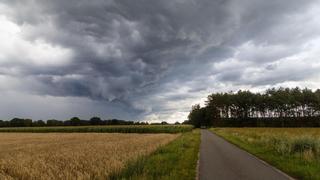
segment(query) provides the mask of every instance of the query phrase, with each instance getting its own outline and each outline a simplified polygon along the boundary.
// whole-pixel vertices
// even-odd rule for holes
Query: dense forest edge
[[[297,88],[271,88],[262,93],[254,93],[248,90],[244,91],[240,89],[238,92],[218,93],[214,93],[208,96],[204,107],[200,107],[200,104],[193,105],[188,117],[187,123],[194,125],[196,127],[206,126],[223,127],[320,127],[320,89],[313,91],[307,88],[303,89]]]

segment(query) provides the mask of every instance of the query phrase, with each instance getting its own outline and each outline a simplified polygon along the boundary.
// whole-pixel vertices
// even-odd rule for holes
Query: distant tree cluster
[[[303,89],[298,88],[281,88],[276,89],[274,88],[266,90],[265,93],[253,93],[249,91],[243,91],[224,93],[215,93],[208,96],[205,107],[201,107],[198,105],[194,105],[188,117],[188,122],[197,126],[204,125],[208,126],[212,125],[214,119],[224,118],[235,119],[262,118],[292,118],[315,117],[320,116],[320,90],[313,91],[307,88]]]
[[[209,110],[209,107],[205,107],[201,108],[199,104],[197,104],[193,106],[192,105],[192,109],[188,117],[188,121],[183,122],[186,124],[191,124],[195,126],[195,127],[206,126],[211,126],[213,121],[213,119],[217,118],[217,114],[215,111],[211,110]]]
[[[9,121],[6,121],[0,120],[0,127],[33,127],[54,126],[78,126],[97,125],[144,125],[149,123],[143,122],[139,122],[120,120],[116,119],[106,120],[102,120],[98,117],[94,117],[89,120],[82,120],[78,117],[74,117],[69,120],[64,121],[58,120],[47,120],[46,122],[42,120],[32,121],[31,119],[27,119],[15,118]]]

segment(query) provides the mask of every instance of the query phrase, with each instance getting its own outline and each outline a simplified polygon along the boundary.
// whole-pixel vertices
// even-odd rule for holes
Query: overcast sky
[[[208,93],[244,89],[262,92],[265,88],[282,86],[289,87],[299,86],[315,89],[320,87],[320,1],[316,0],[303,1],[299,0],[161,0],[7,0],[0,0],[0,119],[9,119],[16,117],[39,119],[68,119],[73,116],[78,116],[84,119],[94,116],[132,120],[165,121],[172,122],[185,120],[192,104],[203,103]]]

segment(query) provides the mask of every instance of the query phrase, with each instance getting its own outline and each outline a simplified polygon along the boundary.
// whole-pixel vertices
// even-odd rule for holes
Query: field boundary
[[[200,178],[200,151],[199,151],[197,164],[196,171],[197,171],[196,174],[196,178],[194,179],[199,180],[200,180],[199,176]],[[201,145],[201,140],[200,143]]]
[[[199,151],[201,135],[200,131],[197,129],[192,131],[181,134],[182,135],[166,145],[160,147],[155,151],[149,155],[140,157],[135,161],[128,163],[126,167],[118,172],[113,173],[109,178],[114,180],[119,179],[129,179],[133,180],[148,179],[175,179],[194,180],[197,176],[197,168],[199,157]]]
[[[22,127],[4,128],[0,128],[0,134],[1,132],[12,133],[88,133],[92,132],[97,133],[182,133],[190,131],[193,129],[193,125],[117,125],[113,126],[106,125],[104,126],[67,126],[45,127]]]

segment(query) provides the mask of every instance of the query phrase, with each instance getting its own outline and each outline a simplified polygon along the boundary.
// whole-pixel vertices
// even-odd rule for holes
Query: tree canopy
[[[218,93],[214,93],[208,96],[204,108],[197,105],[192,106],[191,112],[188,117],[189,122],[197,127],[204,125],[211,125],[214,119],[223,118],[232,118],[234,119],[239,118],[243,119],[250,118],[273,118],[292,117],[296,118],[305,117],[315,117],[320,115],[320,90],[313,91],[307,88],[303,89],[297,88],[285,88],[281,87],[277,89],[275,88],[268,89],[263,93],[254,93],[250,91],[245,91],[239,90],[238,92]]]

